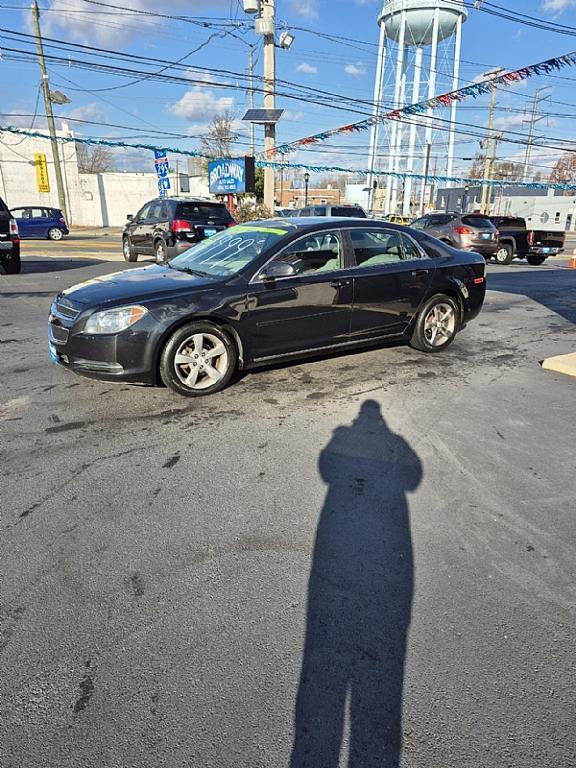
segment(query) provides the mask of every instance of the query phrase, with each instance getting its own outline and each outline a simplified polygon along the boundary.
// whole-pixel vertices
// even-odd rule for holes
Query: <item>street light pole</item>
[[[275,0],[262,0],[262,7],[261,16],[262,20],[270,22],[270,32],[264,35],[264,108],[268,110],[275,110]],[[264,167],[264,205],[273,213],[275,206],[275,176],[273,168]],[[272,160],[276,143],[276,127],[274,123],[265,123],[264,149],[266,158]]]
[[[34,23],[37,53],[42,77],[42,86],[49,132],[50,136],[55,172],[59,204],[65,219],[69,222],[61,167],[55,126],[52,108],[48,76],[45,63],[40,25],[40,12],[37,2],[34,0],[32,7],[32,14]]]
[[[304,207],[307,207],[308,203],[308,189],[309,185],[310,175],[307,171],[304,175],[305,188],[305,192]]]
[[[249,108],[254,110],[254,47],[250,44],[249,57]],[[250,156],[254,156],[255,152],[255,124],[250,121],[249,148],[249,152]]]

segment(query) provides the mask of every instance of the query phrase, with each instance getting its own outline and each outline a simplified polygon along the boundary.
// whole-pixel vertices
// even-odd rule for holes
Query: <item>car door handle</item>
[[[351,279],[341,279],[339,280],[334,280],[330,282],[331,287],[335,288],[339,288],[350,285],[351,283]]]
[[[429,271],[428,269],[419,268],[421,269],[416,269],[411,271],[412,276],[421,276],[426,275],[430,272]]]

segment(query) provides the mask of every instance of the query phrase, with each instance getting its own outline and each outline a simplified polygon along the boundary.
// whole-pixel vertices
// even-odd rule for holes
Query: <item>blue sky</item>
[[[73,128],[82,135],[125,137],[129,141],[139,135],[147,141],[146,131],[167,131],[185,134],[191,138],[163,141],[193,150],[214,114],[226,109],[241,119],[248,97],[242,89],[216,89],[210,81],[188,85],[145,81],[125,88],[97,93],[89,91],[119,85],[132,80],[62,64],[50,66],[51,85],[70,95],[72,104],[55,108],[57,115],[99,122],[116,123],[144,130],[134,131],[74,123]],[[380,4],[371,0],[277,0],[278,26],[292,30],[297,38],[289,51],[277,50],[278,77],[289,82],[355,99],[372,100],[378,33],[376,19]],[[83,0],[41,0],[43,34],[97,47],[171,60],[179,59],[208,40],[214,29],[90,4]],[[484,71],[496,66],[513,69],[576,49],[576,38],[542,31],[471,9],[463,30],[461,85],[478,77]],[[565,70],[561,77],[539,77],[498,96],[497,127],[506,130],[527,131],[522,114],[536,87],[549,86],[551,102],[542,108],[555,116],[538,122],[538,133],[555,138],[572,138],[576,107],[576,67]],[[331,100],[337,110],[315,103],[314,94],[308,93],[309,103],[280,97],[277,105],[287,110],[278,132],[281,143],[364,117],[369,107],[355,105],[358,115],[345,102],[335,97]],[[3,75],[1,124],[30,125],[30,118],[11,115],[33,113],[40,76],[35,62],[14,62],[5,54],[0,64]],[[185,60],[191,66],[246,72],[249,44],[259,44],[260,38],[247,26],[239,26],[234,36],[221,34]],[[126,8],[201,18],[237,19],[240,24],[251,23],[236,0],[175,0],[167,7],[144,0],[126,0]],[[329,145],[298,152],[295,159],[320,165],[366,166],[367,133],[350,138],[340,137]],[[494,0],[499,5],[541,18],[576,26],[576,0]],[[30,19],[23,0],[0,0],[1,27],[30,33]],[[466,103],[457,116],[460,122],[483,126],[487,116],[486,100]],[[457,141],[455,170],[464,170],[470,163],[462,159],[478,151],[478,140],[460,136]],[[552,165],[557,151],[535,150],[534,164],[544,169]],[[500,156],[520,160],[522,147],[504,144]],[[23,47],[0,32],[0,47]],[[246,149],[247,135],[241,132],[236,148],[239,154]],[[391,100],[391,70],[385,79],[385,98]],[[123,164],[142,164],[141,157],[127,156]],[[262,74],[261,47],[257,51],[257,76]],[[347,38],[339,42],[326,39],[323,34]],[[449,90],[448,82],[442,79],[437,91]]]

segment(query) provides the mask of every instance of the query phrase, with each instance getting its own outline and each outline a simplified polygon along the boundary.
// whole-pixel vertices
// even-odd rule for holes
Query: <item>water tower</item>
[[[385,0],[378,22],[380,26],[380,37],[374,93],[374,116],[415,103],[458,88],[462,25],[467,16],[463,0]],[[438,132],[433,142],[434,125],[432,109],[422,116],[406,117],[401,121],[385,121],[372,127],[370,140],[368,188],[368,207],[374,207],[374,179],[373,170],[377,169],[401,173],[425,173],[428,165],[431,171],[435,166],[439,175],[452,175],[454,154],[456,103],[450,107],[450,123],[441,123],[449,132]],[[400,186],[402,189],[402,213],[409,215],[414,184],[410,177],[402,181],[388,177],[383,205],[386,212],[397,212]],[[424,202],[425,188],[420,184],[420,203],[412,212],[417,213]]]

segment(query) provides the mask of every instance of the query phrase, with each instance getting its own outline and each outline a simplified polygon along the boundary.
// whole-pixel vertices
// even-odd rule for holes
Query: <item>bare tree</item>
[[[115,165],[115,160],[112,152],[110,148],[98,145],[90,146],[81,143],[77,143],[76,148],[78,167],[79,173],[94,174],[103,173],[114,169]]]
[[[569,152],[571,153],[564,153],[556,162],[549,176],[549,181],[553,183],[574,183],[576,180],[576,153]]]
[[[230,157],[232,150],[232,143],[238,135],[233,131],[234,117],[230,112],[227,111],[221,114],[215,115],[211,123],[206,136],[201,139],[200,145],[202,153],[212,159],[223,158]]]

